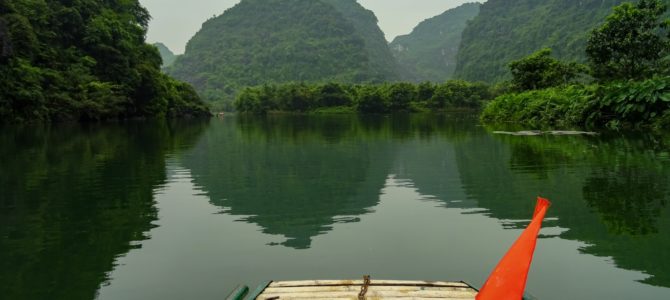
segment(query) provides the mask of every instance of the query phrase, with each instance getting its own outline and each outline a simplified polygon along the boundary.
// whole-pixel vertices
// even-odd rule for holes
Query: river
[[[257,117],[233,116],[206,121],[132,122],[117,124],[2,127],[0,133],[0,299],[221,299],[238,284],[256,285],[266,280],[361,278],[368,274],[377,279],[462,280],[478,287],[530,220],[537,195],[553,200],[543,225],[526,290],[539,299],[670,299],[670,138],[634,133],[604,133],[597,136],[511,136],[492,134],[497,128],[481,126],[473,115],[414,115],[388,116],[279,116]]]

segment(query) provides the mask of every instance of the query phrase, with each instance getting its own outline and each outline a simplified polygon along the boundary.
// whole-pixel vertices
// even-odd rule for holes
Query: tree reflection
[[[651,276],[644,283],[661,286],[670,287],[670,260],[664,259],[670,248],[670,209],[666,206],[669,198],[670,168],[667,139],[661,137],[644,135],[630,136],[604,136],[597,137],[523,137],[496,136],[475,138],[456,145],[456,157],[462,182],[468,196],[476,200],[478,207],[486,209],[488,215],[503,220],[527,220],[527,212],[532,211],[530,199],[538,195],[550,197],[554,202],[548,217],[558,217],[545,225],[570,229],[560,234],[561,238],[581,241],[587,244],[581,251],[593,255],[612,258],[617,266],[626,269],[643,271]],[[522,228],[526,222],[508,222],[513,228]]]
[[[632,166],[615,166],[610,168],[594,171],[590,178],[587,178],[583,189],[585,199],[590,207],[594,208],[600,214],[603,221],[612,233],[618,234],[645,235],[651,233],[658,233],[658,220],[661,215],[661,210],[666,207],[668,174],[662,174]]]
[[[284,236],[286,240],[280,244],[298,249],[310,248],[313,237],[331,230],[334,223],[356,221],[356,216],[369,212],[379,202],[379,194],[384,185],[392,159],[392,151],[386,142],[378,140],[344,138],[348,133],[359,129],[358,124],[339,118],[312,118],[303,116],[281,117],[274,116],[266,118],[241,118],[223,121],[236,123],[213,127],[183,162],[192,172],[195,183],[207,193],[213,204],[224,208],[226,213],[241,216],[240,221],[258,224],[265,233]]]
[[[358,216],[369,212],[379,202],[379,195],[392,168],[396,157],[395,143],[417,138],[428,138],[439,135],[451,138],[466,137],[468,132],[444,125],[447,121],[462,125],[455,116],[413,115],[406,114],[393,116],[365,116],[351,115],[333,116],[271,115],[264,117],[239,116],[233,119],[222,120],[225,124],[214,126],[183,162],[192,172],[196,184],[206,192],[214,205],[222,207],[226,213],[239,216],[241,221],[258,224],[265,233],[286,237],[281,245],[298,249],[310,248],[313,237],[332,230],[333,224],[339,222],[356,222]]]
[[[4,128],[0,135],[0,156],[4,158],[0,168],[0,280],[0,295],[7,299],[94,299],[98,288],[112,269],[116,257],[124,254],[137,245],[133,242],[144,239],[157,215],[153,200],[153,190],[165,182],[165,155],[185,144],[192,144],[206,124],[200,122],[185,124],[158,122],[143,122],[120,125],[67,126],[49,127]]]

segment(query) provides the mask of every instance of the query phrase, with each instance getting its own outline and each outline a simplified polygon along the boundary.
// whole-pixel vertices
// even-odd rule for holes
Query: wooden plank
[[[470,286],[462,282],[458,282],[436,281],[414,281],[392,280],[376,280],[372,279],[371,282],[376,285],[405,285],[438,286],[445,286],[449,287],[453,286],[464,287],[468,287]]]
[[[362,286],[352,285],[346,286],[314,286],[292,287],[269,287],[265,289],[264,293],[303,293],[308,292],[312,293],[317,292],[334,292],[338,291],[342,292],[353,291],[360,291]],[[377,286],[373,285],[368,287],[368,291],[407,291],[405,292],[414,291],[460,291],[464,292],[473,291],[473,289],[464,287],[455,287],[409,286]]]
[[[269,287],[288,287],[311,286],[341,285],[362,285],[364,280],[305,280],[303,281],[282,281],[272,282]],[[469,287],[467,284],[460,282],[432,281],[414,281],[392,280],[379,280],[371,279],[371,285],[401,285],[424,286],[435,286],[458,287]]]
[[[336,285],[363,285],[363,280],[303,280],[301,281],[276,281],[271,283],[268,287],[286,287],[307,286],[313,286]]]
[[[435,298],[474,299],[477,293],[473,291],[406,291],[368,291],[365,298],[393,298],[404,297]],[[337,298],[358,297],[358,291],[351,291],[349,292],[337,292],[295,293],[264,293],[257,299],[264,299],[280,297],[276,299],[311,299],[316,297],[321,298]]]

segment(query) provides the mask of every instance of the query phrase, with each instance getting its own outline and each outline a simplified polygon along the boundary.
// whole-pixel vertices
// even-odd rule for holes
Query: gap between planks
[[[363,285],[364,281],[362,280],[308,280],[304,281],[281,281],[273,282],[267,287],[299,287],[322,286],[352,286],[356,285],[358,286]],[[472,288],[467,284],[460,282],[434,281],[413,281],[391,280],[371,280],[370,286],[416,286],[439,287],[457,287]]]

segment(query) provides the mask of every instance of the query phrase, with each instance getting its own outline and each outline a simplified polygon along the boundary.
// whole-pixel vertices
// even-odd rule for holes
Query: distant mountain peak
[[[163,67],[168,67],[173,64],[176,59],[177,56],[164,44],[160,42],[157,42],[152,45],[158,48],[160,54],[163,62]]]
[[[507,65],[510,61],[519,59],[543,48],[550,47],[557,58],[565,60],[585,61],[585,47],[589,32],[602,23],[611,12],[613,7],[628,0],[541,0],[489,0],[482,5],[479,15],[469,23],[463,33],[461,46],[458,53],[458,63],[455,76],[467,80],[476,81],[497,82],[508,79],[510,75]],[[666,4],[670,0],[664,0]]]
[[[219,16],[206,21],[199,32],[188,42],[185,54],[178,59],[170,70],[170,74],[193,84],[200,93],[210,100],[225,100],[230,102],[238,90],[245,86],[296,81],[378,82],[396,79],[397,67],[383,34],[377,25],[377,19],[374,14],[353,0],[243,0]]]
[[[456,58],[461,39],[461,35],[466,26],[467,22],[477,16],[481,4],[472,2],[463,4],[434,17],[425,20],[416,26],[410,34],[397,36],[390,45],[394,55],[403,69],[403,79],[413,81],[428,81],[441,82],[451,78],[456,67]]]

